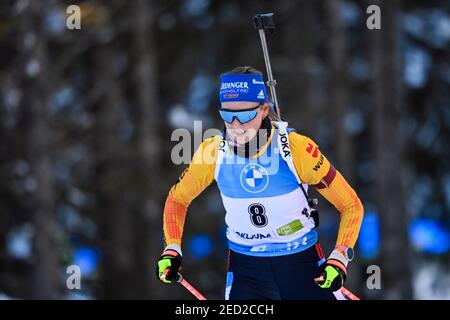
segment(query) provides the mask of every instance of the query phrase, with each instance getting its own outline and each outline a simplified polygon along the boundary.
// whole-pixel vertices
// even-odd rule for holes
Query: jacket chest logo
[[[249,164],[243,168],[240,175],[240,182],[242,187],[248,192],[253,193],[257,193],[261,192],[265,190],[268,184],[269,180],[269,176],[265,168],[260,165],[256,164]]]

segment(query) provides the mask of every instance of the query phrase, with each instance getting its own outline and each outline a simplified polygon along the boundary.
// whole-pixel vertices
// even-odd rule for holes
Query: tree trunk
[[[400,0],[390,0],[388,1],[373,1],[369,3],[379,5],[381,9],[381,30],[375,30],[367,31],[370,35],[370,53],[372,77],[372,91],[374,104],[373,131],[376,167],[376,180],[375,184],[377,205],[381,221],[381,237],[382,241],[381,254],[381,263],[382,289],[387,299],[408,299],[412,298],[408,235],[407,231],[408,219],[404,205],[404,197],[401,177],[403,160],[402,147],[402,139],[399,134],[399,125],[401,109],[401,97],[402,93],[401,78],[402,73],[400,57]]]
[[[155,6],[146,0],[139,0],[134,3],[134,10],[133,14],[136,18],[133,43],[137,55],[133,74],[136,85],[137,105],[136,119],[135,162],[136,168],[138,202],[135,224],[137,267],[137,271],[140,279],[137,290],[139,298],[157,297],[157,293],[152,288],[152,283],[157,281],[154,272],[156,261],[162,249],[160,241],[156,241],[155,235],[161,234],[162,226],[162,202],[164,198],[163,190],[161,186],[159,174],[160,170],[158,162],[160,150],[157,92],[158,87],[154,38],[154,30]]]
[[[353,182],[354,161],[353,154],[353,143],[351,137],[345,127],[345,118],[348,113],[349,95],[348,80],[347,76],[348,64],[347,48],[345,35],[346,33],[345,27],[341,18],[340,9],[341,1],[331,0],[326,0],[325,5],[326,21],[328,21],[328,61],[330,68],[330,80],[329,87],[330,93],[327,108],[331,109],[332,119],[329,119],[329,123],[333,125],[334,129],[334,135],[335,140],[333,144],[335,148],[337,160],[336,167],[343,175],[349,183]]]
[[[115,74],[112,69],[115,46],[106,44],[96,50],[96,81],[102,84],[106,88],[104,96],[101,100],[97,116],[98,130],[96,137],[97,167],[96,171],[97,179],[98,212],[97,221],[100,233],[100,243],[102,250],[102,262],[101,267],[104,293],[100,294],[106,299],[136,298],[136,285],[140,280],[135,275],[135,264],[136,258],[133,251],[135,234],[134,233],[133,212],[127,204],[127,196],[129,192],[129,184],[130,164],[126,161],[130,159],[128,146],[120,141],[120,126],[123,119],[123,113],[122,109],[125,105],[123,93]]]
[[[273,53],[275,50],[274,46],[269,44],[269,49],[274,76],[277,80],[277,73],[280,79],[285,79],[284,83],[280,81],[280,86],[277,86],[277,91],[282,117],[286,117],[292,127],[294,127],[302,134],[311,135],[312,139],[316,139],[317,127],[311,119],[315,118],[318,107],[317,102],[313,97],[317,91],[314,75],[310,72],[313,67],[316,47],[315,36],[315,12],[314,4],[309,1],[287,2],[280,2],[280,14],[285,17],[285,28],[283,32],[279,32],[273,37],[268,38],[282,37],[282,54],[289,58],[285,60],[280,60],[286,64],[277,63],[277,56]],[[291,102],[290,104],[283,105],[283,101]],[[281,69],[281,73],[276,71]]]
[[[53,173],[50,116],[47,106],[48,100],[51,90],[47,81],[48,77],[48,67],[46,41],[46,36],[42,26],[40,8],[37,3],[31,1],[23,18],[34,24],[33,28],[36,41],[26,54],[30,59],[34,59],[34,66],[39,67],[35,75],[27,75],[32,78],[25,85],[27,89],[25,104],[29,108],[30,118],[28,154],[27,155],[32,175],[35,181],[36,186],[31,196],[31,201],[34,212],[33,220],[35,229],[34,246],[34,269],[32,277],[33,287],[31,297],[38,299],[54,299],[60,297],[61,285],[59,278],[62,271],[59,267],[57,252],[57,241],[58,229],[55,209],[55,181]],[[30,31],[29,25],[24,31],[23,35]]]
[[[326,20],[328,23],[328,62],[330,70],[329,96],[327,108],[331,109],[331,118],[327,119],[329,124],[333,127],[334,147],[336,163],[333,164],[353,187],[355,182],[354,175],[355,169],[354,146],[352,138],[346,129],[345,124],[345,118],[348,114],[349,110],[349,95],[348,62],[349,54],[348,56],[346,33],[345,26],[340,14],[342,2],[334,0],[327,0],[324,5]],[[362,283],[364,282],[359,271],[360,265],[356,263],[349,264],[349,276],[347,280],[347,286],[350,288],[360,288]]]

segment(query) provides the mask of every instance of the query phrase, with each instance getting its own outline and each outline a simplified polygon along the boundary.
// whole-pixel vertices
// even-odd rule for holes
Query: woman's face
[[[260,108],[256,109],[257,113],[256,117],[252,120],[242,125],[235,117],[231,124],[224,122],[227,130],[227,135],[231,143],[237,146],[243,145],[255,137],[261,125],[263,119],[268,116],[269,110],[268,103],[263,103]],[[257,106],[257,102],[222,102],[222,108],[235,111],[255,108]]]

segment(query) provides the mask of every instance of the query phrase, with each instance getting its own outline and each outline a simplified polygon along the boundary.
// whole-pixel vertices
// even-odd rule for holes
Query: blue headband
[[[225,102],[240,101],[257,102],[262,103],[268,101],[266,88],[261,74],[223,74],[221,77],[220,100],[221,103]]]

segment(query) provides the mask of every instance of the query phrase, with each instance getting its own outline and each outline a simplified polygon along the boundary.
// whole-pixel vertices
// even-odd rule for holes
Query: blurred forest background
[[[347,287],[365,299],[450,299],[450,133],[450,1],[420,0],[226,1],[203,0],[169,1],[122,0],[100,1],[5,0],[0,2],[0,298],[115,299],[193,299],[182,286],[160,284],[155,277],[156,262],[163,248],[162,211],[167,192],[187,165],[173,165],[170,155],[177,142],[170,139],[175,128],[193,129],[194,120],[202,120],[203,130],[223,127],[217,115],[219,75],[237,65],[251,65],[265,72],[260,40],[250,21],[255,13],[275,12],[276,33],[267,37],[282,113],[297,130],[313,138],[360,195],[366,210],[354,261],[350,267]],[[185,277],[210,299],[223,299],[227,262],[223,205],[216,187],[211,185],[189,208],[183,243]],[[319,205],[321,220],[319,232],[326,256],[335,244],[339,213],[322,198]],[[381,7],[381,30],[366,29],[367,8],[372,3]],[[67,7],[73,3],[81,8],[81,30],[66,29]],[[81,290],[68,290],[66,268],[73,263],[81,267]],[[369,290],[366,284],[370,264],[381,267],[381,290]]]

